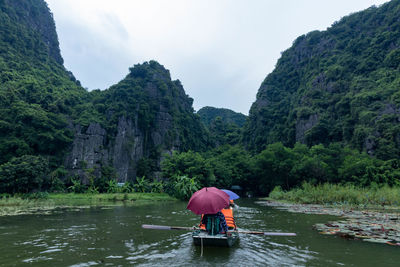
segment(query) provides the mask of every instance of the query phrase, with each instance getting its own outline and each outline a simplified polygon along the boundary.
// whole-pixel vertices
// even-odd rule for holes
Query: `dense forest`
[[[0,180],[0,190],[10,192],[40,188],[44,176],[48,175],[49,170],[53,169],[62,164],[62,158],[74,136],[68,128],[68,117],[72,118],[77,117],[73,107],[87,100],[87,93],[79,84],[71,73],[65,70],[59,48],[54,22],[46,4],[42,1],[5,1],[0,1],[0,134]],[[16,189],[13,182],[21,179],[20,189]],[[21,164],[27,167],[21,169]],[[21,181],[28,177],[28,181]]]
[[[245,122],[247,117],[243,114],[235,112],[231,110],[223,108],[216,108],[207,106],[200,109],[197,113],[200,117],[201,120],[209,131],[210,135],[210,141],[213,147],[222,145],[226,144],[233,145],[239,144],[241,140],[242,128]]]
[[[179,80],[171,81],[170,72],[155,60],[134,65],[120,82],[105,90],[86,91],[70,72],[64,67],[52,14],[43,0],[0,1],[0,193],[26,193],[39,191],[108,192],[118,191],[167,192],[180,198],[186,198],[203,186],[214,186],[228,188],[238,184],[248,194],[266,195],[277,186],[287,190],[301,185],[304,181],[311,184],[330,183],[350,184],[360,186],[400,186],[400,0],[394,0],[379,7],[375,7],[344,17],[325,31],[314,31],[297,38],[289,49],[283,52],[274,69],[263,81],[248,116],[226,109],[206,107],[195,113],[192,106],[193,100],[185,92]]]
[[[246,115],[232,111],[232,110],[224,108],[218,108],[208,106],[201,108],[197,113],[200,117],[201,121],[208,127],[219,117],[223,120],[224,123],[231,124],[235,124],[239,127],[243,127],[246,121]]]

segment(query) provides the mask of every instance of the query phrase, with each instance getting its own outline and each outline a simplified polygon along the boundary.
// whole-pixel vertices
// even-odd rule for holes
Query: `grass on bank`
[[[400,187],[392,187],[385,185],[380,187],[376,186],[373,186],[366,188],[357,187],[353,185],[343,185],[326,183],[321,185],[314,185],[304,182],[301,188],[296,188],[289,191],[283,191],[279,186],[274,188],[274,189],[269,195],[269,199],[275,200],[286,201],[297,203],[310,204],[337,205],[344,205],[373,206],[400,206]]]
[[[46,213],[57,208],[93,206],[128,205],[134,205],[157,201],[175,201],[176,199],[164,193],[100,193],[96,194],[84,193],[46,193],[40,192],[26,195],[17,195],[11,196],[6,194],[4,195],[0,195],[0,216],[39,213]]]
[[[99,193],[95,194],[87,193],[46,193],[41,192],[39,193],[27,194],[13,195],[15,196],[5,195],[0,195],[0,207],[5,206],[17,206],[24,205],[28,203],[43,203],[66,204],[76,204],[81,203],[86,205],[95,204],[121,202],[144,201],[161,201],[174,200],[176,199],[164,193]]]

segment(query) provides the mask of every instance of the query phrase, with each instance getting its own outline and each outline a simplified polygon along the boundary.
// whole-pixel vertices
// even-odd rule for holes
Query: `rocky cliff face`
[[[134,66],[126,78],[116,85],[107,90],[100,92],[101,96],[98,101],[106,104],[102,107],[103,115],[98,119],[101,123],[90,122],[86,128],[79,125],[72,126],[75,136],[70,150],[65,159],[65,167],[71,173],[79,176],[87,183],[87,172],[93,169],[95,176],[100,176],[102,167],[112,167],[115,171],[118,182],[133,181],[137,175],[157,175],[163,155],[174,150],[200,149],[206,145],[196,133],[206,135],[206,132],[192,107],[192,101],[185,93],[179,81],[171,81],[169,71],[155,61]]]
[[[145,155],[144,146],[144,136],[138,127],[131,120],[124,117],[120,117],[117,128],[116,135],[112,137],[112,141],[107,138],[106,130],[98,123],[91,123],[86,131],[82,126],[78,125],[74,127],[75,137],[70,151],[67,155],[64,163],[66,168],[72,173],[82,178],[84,184],[89,182],[85,174],[89,169],[93,169],[96,176],[102,176],[100,171],[103,166],[110,166],[114,168],[116,173],[118,182],[125,182],[132,178],[136,177],[137,165],[138,161]]]
[[[314,115],[310,115],[308,119],[298,119],[296,123],[296,142],[305,143],[305,140],[306,132],[316,125],[318,121],[318,115],[316,114],[312,114]]]

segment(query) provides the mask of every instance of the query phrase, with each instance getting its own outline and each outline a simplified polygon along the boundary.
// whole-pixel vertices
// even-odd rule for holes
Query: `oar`
[[[238,231],[238,233],[243,234],[251,234],[258,235],[275,236],[296,236],[296,233],[288,233],[272,232],[265,232],[249,231]]]
[[[185,230],[190,231],[196,229],[195,227],[183,227],[173,226],[155,225],[150,225],[144,224],[143,223],[142,228],[147,229],[164,230]]]
[[[194,227],[184,227],[174,226],[154,225],[150,225],[144,224],[143,223],[142,228],[146,229],[165,230],[182,230],[191,231],[199,228]],[[248,231],[234,231],[241,234],[251,234],[258,235],[277,236],[296,236],[296,233],[290,233],[270,232],[266,232]]]

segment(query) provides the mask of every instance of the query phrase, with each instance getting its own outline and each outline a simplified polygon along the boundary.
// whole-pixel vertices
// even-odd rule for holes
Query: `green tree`
[[[45,158],[38,156],[25,155],[23,156],[14,158],[10,161],[1,165],[0,166],[0,192],[5,193],[27,193],[35,191],[40,191],[43,184],[48,183],[48,172],[49,174],[48,162]]]
[[[163,177],[171,179],[172,177],[179,176],[187,176],[196,179],[201,186],[211,186],[215,185],[215,177],[212,171],[212,167],[208,161],[198,152],[189,151],[187,152],[179,153],[175,152],[171,155],[167,156],[162,163],[162,171]]]

